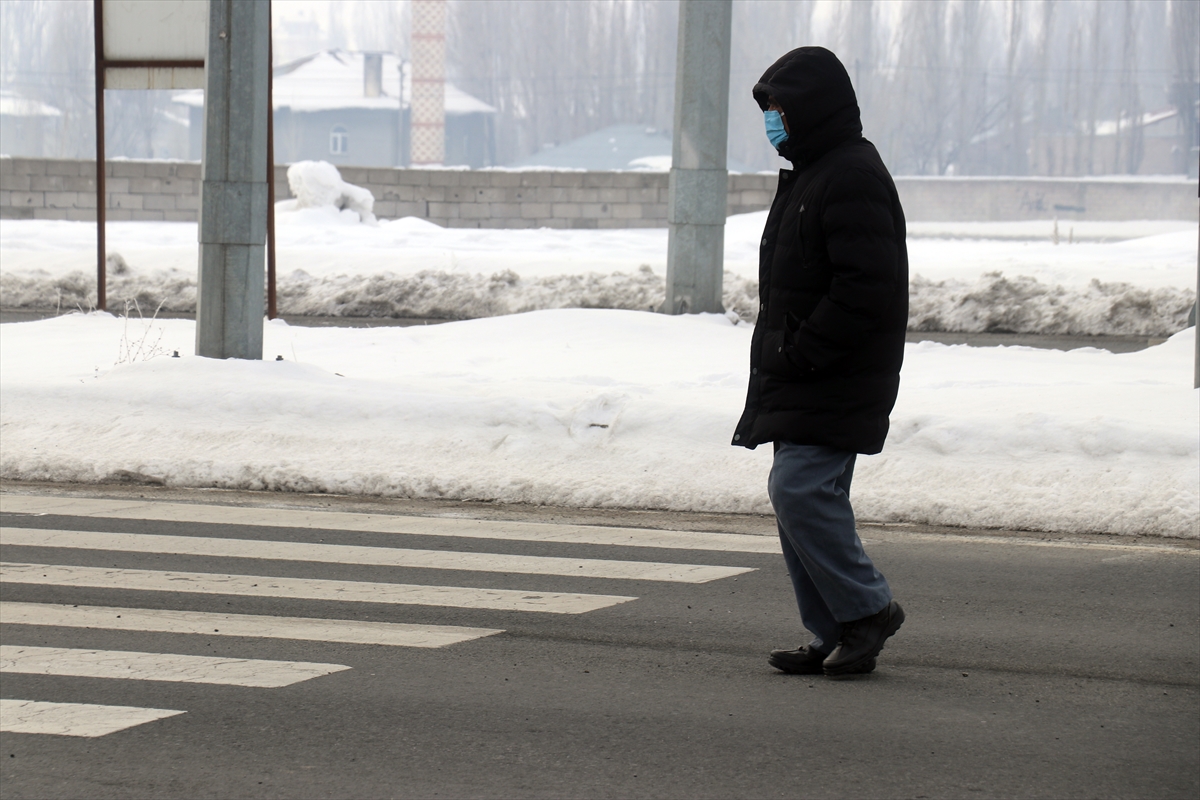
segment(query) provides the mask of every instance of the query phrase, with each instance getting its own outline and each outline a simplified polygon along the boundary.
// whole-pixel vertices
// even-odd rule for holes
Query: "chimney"
[[[365,98],[377,98],[382,96],[382,71],[383,53],[363,53],[363,90]]]
[[[441,164],[444,160],[444,134],[445,34],[446,0],[412,0],[411,48],[412,73],[411,84],[411,165]]]

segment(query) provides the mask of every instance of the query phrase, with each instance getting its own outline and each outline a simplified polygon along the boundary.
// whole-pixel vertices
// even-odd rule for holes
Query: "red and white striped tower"
[[[412,64],[411,129],[411,164],[416,165],[442,164],[444,160],[444,109],[446,0],[412,0],[411,60]]]

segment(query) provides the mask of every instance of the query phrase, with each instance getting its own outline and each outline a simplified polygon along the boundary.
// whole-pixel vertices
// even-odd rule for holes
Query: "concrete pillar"
[[[264,269],[268,190],[266,183],[269,61],[269,3],[252,0],[209,0],[209,42],[206,69],[205,114],[199,232],[200,249],[197,294],[196,353],[205,357],[262,359],[265,278]]]
[[[726,164],[732,0],[681,0],[677,56],[672,169],[669,176],[668,220],[669,230],[665,314],[723,312],[722,295],[724,228],[726,216],[727,178]]]

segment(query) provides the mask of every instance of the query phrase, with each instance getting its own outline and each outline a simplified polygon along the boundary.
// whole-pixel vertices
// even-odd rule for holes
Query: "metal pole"
[[[208,357],[262,359],[265,274],[264,269],[268,195],[266,177],[268,166],[267,137],[269,72],[269,4],[251,0],[210,0],[208,56],[206,60],[205,120],[199,231],[200,250],[197,289],[196,354]]]
[[[1200,230],[1198,230],[1197,273],[1197,294],[1193,312],[1194,321],[1193,332],[1195,339],[1194,348],[1195,352],[1194,357],[1195,361],[1194,366],[1194,388],[1200,388]]]
[[[677,57],[672,166],[669,175],[668,218],[669,229],[666,295],[662,311],[671,314],[723,311],[722,294],[724,234],[728,178],[726,167],[730,65],[731,0],[681,0]]]
[[[266,225],[267,233],[267,318],[274,320],[277,316],[276,270],[275,215],[275,165],[273,135],[273,35],[268,32],[268,64],[269,74],[267,88],[267,215]],[[268,1],[268,29],[271,25],[270,3]]]
[[[97,203],[96,213],[97,227],[97,309],[103,311],[107,309],[106,284],[106,201],[105,170],[105,127],[104,104],[105,68],[103,31],[103,0],[94,0],[95,95],[96,145],[96,181]]]

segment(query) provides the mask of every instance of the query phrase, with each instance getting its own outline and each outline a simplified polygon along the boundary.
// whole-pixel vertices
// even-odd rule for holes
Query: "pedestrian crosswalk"
[[[77,703],[62,703],[8,699],[0,699],[0,731],[16,733],[42,734],[94,738],[158,720],[184,714],[184,711],[176,710]]]
[[[251,508],[163,502],[5,495],[0,509],[8,513],[79,516],[111,519],[224,524],[273,528],[312,529],[518,541],[622,546],[648,548],[779,554],[779,544],[774,538],[755,535],[677,531],[468,519],[448,517],[423,517],[291,509]]]
[[[173,654],[46,647],[27,647],[0,645],[0,673],[50,675],[95,678],[110,678],[224,685],[265,688],[281,687],[351,668],[343,665],[306,662],[256,660]]]
[[[405,605],[421,605],[509,611],[540,611],[552,613],[578,614],[637,599],[633,597],[439,586],[245,575],[50,565],[2,562],[0,566],[0,582],[125,590],[262,597]]]
[[[426,624],[423,609],[444,608],[473,612],[539,613],[574,617],[636,601],[634,594],[562,591],[562,578],[582,579],[591,590],[599,579],[635,587],[640,582],[670,585],[707,583],[747,573],[751,567],[568,556],[474,552],[452,544],[484,540],[536,543],[550,551],[563,545],[606,546],[741,553],[777,552],[778,544],[767,537],[281,509],[13,495],[0,495],[0,512],[8,515],[0,529],[0,584],[52,588],[56,602],[0,601],[0,621],[6,643],[0,647],[0,674],[221,685],[275,689],[353,669],[347,664],[172,653],[24,645],[11,634],[41,630],[156,633],[206,637],[207,642],[277,640],[411,648],[440,648],[504,634],[503,628]],[[187,708],[163,709],[5,697],[0,702],[0,731],[86,737],[102,736],[187,713]],[[332,618],[211,612],[187,607],[206,595],[330,603]],[[369,568],[374,579],[386,568],[412,570],[431,579],[420,583],[346,579],[346,565]],[[30,526],[29,517],[49,514],[66,519],[104,519],[113,531],[71,530],[69,525],[49,529]],[[363,603],[391,607],[404,622],[372,622],[346,618]],[[61,602],[71,594],[91,590],[120,592],[120,606]],[[162,569],[108,567],[112,553],[150,555]],[[393,535],[372,546],[326,543],[339,532]],[[203,572],[172,568],[171,559],[216,559],[229,570]],[[306,564],[308,574],[337,569],[337,577],[301,577],[273,574],[289,562]],[[494,586],[518,578],[519,587],[543,579],[557,581],[555,592]],[[417,536],[449,539],[449,549],[406,547]],[[232,526],[204,536],[180,529],[194,523]],[[484,586],[472,586],[474,573],[488,573]],[[454,572],[454,581],[439,582],[439,571]],[[157,533],[140,533],[150,521]],[[264,538],[244,538],[248,528]]]
[[[375,622],[352,620],[286,617],[192,611],[11,602],[0,602],[0,624],[151,632],[232,637],[269,638],[333,643],[425,648],[437,648],[501,633],[499,629]]]
[[[108,533],[0,527],[0,544],[110,551],[301,561],[312,562],[531,574],[698,583],[747,572],[746,568],[661,563],[441,551],[201,537],[189,537],[120,533]]]

